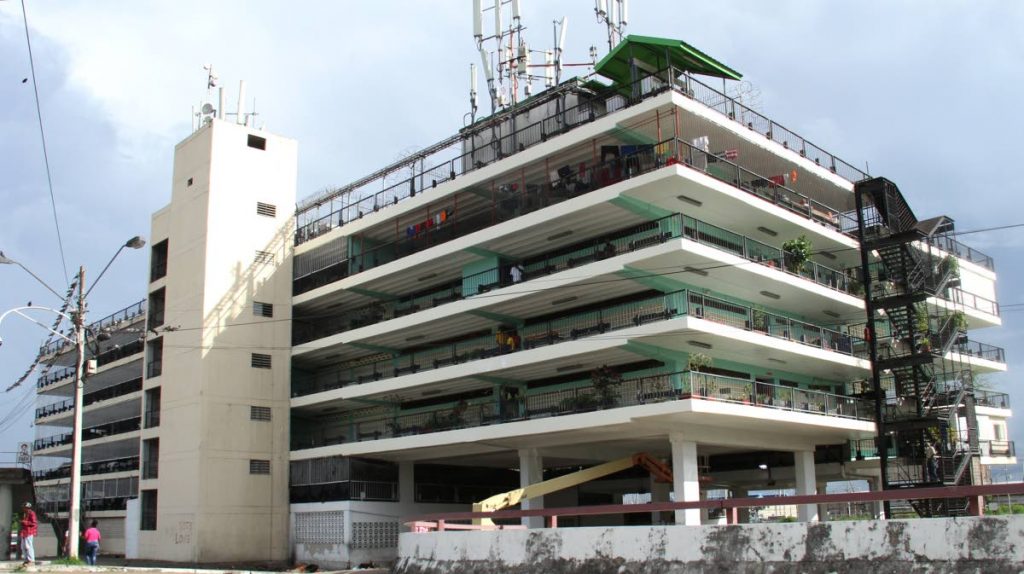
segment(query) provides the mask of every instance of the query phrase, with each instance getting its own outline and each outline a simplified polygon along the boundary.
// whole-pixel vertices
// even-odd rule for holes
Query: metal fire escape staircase
[[[976,480],[976,472],[968,472],[979,453],[971,372],[944,357],[964,335],[961,321],[945,308],[929,306],[927,300],[959,282],[956,261],[933,255],[926,238],[952,231],[952,221],[944,216],[919,222],[895,184],[882,177],[855,183],[865,296],[869,324],[879,451],[885,489],[897,489],[970,484]],[[966,500],[911,500],[910,504],[919,516],[948,516],[966,513]],[[930,443],[939,451],[939,475],[929,476],[925,452]],[[878,262],[870,262],[870,254],[877,254]],[[962,416],[967,428],[960,428]]]

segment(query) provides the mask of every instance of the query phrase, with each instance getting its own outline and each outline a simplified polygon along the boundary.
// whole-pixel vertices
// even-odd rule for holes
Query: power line
[[[71,283],[66,263],[55,199],[44,129],[40,101],[34,64],[34,59],[31,46],[29,28],[25,6],[25,0],[21,0],[26,40],[28,51],[37,116],[40,133],[49,192],[63,270],[66,284]]]

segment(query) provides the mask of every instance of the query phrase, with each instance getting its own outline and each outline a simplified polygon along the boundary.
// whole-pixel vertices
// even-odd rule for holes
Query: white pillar
[[[6,546],[11,534],[10,527],[10,519],[13,510],[12,485],[5,483],[0,483],[0,541],[4,546],[3,550],[4,554],[0,560],[8,560],[7,554],[8,550]]]
[[[868,480],[869,489],[876,492],[881,492],[883,489],[881,477],[880,476]],[[874,503],[876,519],[882,520],[886,519],[884,502],[879,501]]]
[[[672,456],[673,484],[674,501],[696,501],[700,499],[697,447],[696,442],[685,440],[682,434],[674,434],[670,436]],[[700,525],[700,509],[675,510],[675,524],[692,525]]]
[[[660,482],[656,480],[654,476],[650,476],[651,503],[664,502],[670,502],[671,485],[666,482]],[[662,512],[651,512],[651,521],[653,525],[658,525],[663,523]]]
[[[815,466],[814,459],[814,451],[798,451],[794,453],[795,465],[796,491],[796,495],[811,495],[816,494]],[[818,514],[817,505],[798,505],[798,520],[805,522],[814,522],[818,521]]]
[[[411,461],[399,462],[398,469],[398,488],[399,502],[403,508],[411,509],[415,502],[414,462]]]
[[[828,510],[826,504],[818,504],[817,507],[818,516],[820,521],[828,521]],[[818,494],[827,494],[827,482],[818,482],[816,490]]]
[[[519,449],[520,471],[520,486],[524,488],[530,485],[543,481],[543,467],[542,458],[536,449]],[[521,500],[521,506],[522,510],[543,509],[545,504],[542,497]],[[544,516],[522,518],[522,524],[528,528],[544,528]]]

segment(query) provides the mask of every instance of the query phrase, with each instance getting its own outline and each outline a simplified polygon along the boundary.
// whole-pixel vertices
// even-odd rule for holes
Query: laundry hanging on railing
[[[443,209],[421,222],[408,226],[406,232],[408,237],[414,237],[446,222],[450,216],[452,212],[447,209]]]

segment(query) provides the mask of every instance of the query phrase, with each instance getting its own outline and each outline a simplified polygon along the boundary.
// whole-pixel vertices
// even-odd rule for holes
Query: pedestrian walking
[[[84,531],[83,538],[85,545],[85,560],[88,565],[96,565],[96,561],[99,549],[99,545],[101,538],[101,534],[98,528],[98,521],[92,520],[89,528]]]
[[[929,482],[935,482],[939,481],[939,475],[937,451],[934,445],[930,442],[926,442],[925,448],[926,464],[927,478]]]
[[[25,502],[20,523],[19,533],[24,564],[29,565],[35,562],[34,547],[34,537],[36,536],[38,528],[38,522],[36,514],[32,509],[31,503]]]

